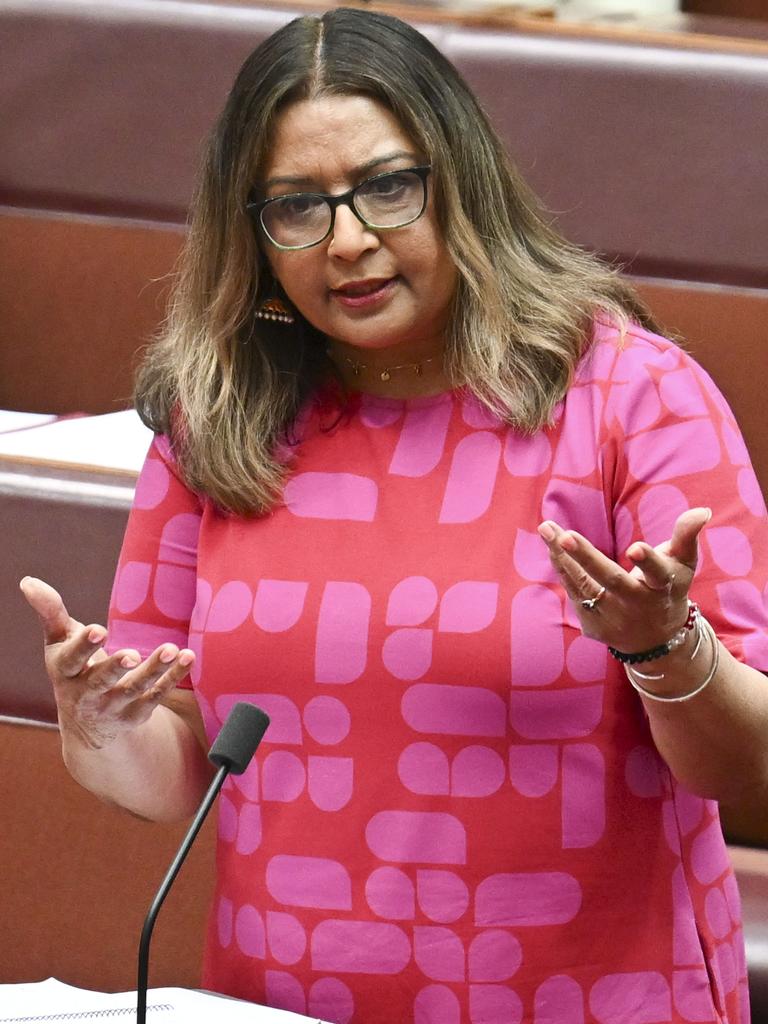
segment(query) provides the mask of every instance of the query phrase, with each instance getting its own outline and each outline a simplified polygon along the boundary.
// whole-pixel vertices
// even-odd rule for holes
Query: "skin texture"
[[[434,207],[432,181],[428,179],[428,201],[424,214],[409,226],[387,231],[369,230],[346,205],[337,208],[334,231],[325,241],[307,250],[284,252],[264,241],[272,271],[295,307],[329,339],[330,351],[350,384],[383,394],[401,396],[439,392],[450,386],[442,372],[440,355],[458,275],[439,229]],[[338,195],[377,173],[424,164],[425,158],[391,112],[367,96],[330,96],[291,104],[278,120],[272,154],[262,174],[268,198],[304,190]],[[343,304],[335,290],[351,282],[395,279],[383,300],[360,308]],[[372,372],[361,381],[354,377],[345,356],[373,368],[431,359],[421,378],[408,371],[397,371],[386,385]]]

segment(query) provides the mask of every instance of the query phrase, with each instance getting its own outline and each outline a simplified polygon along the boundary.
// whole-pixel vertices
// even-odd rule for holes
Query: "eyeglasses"
[[[300,192],[259,201],[248,201],[246,208],[259,222],[269,242],[281,250],[297,250],[309,248],[323,242],[333,232],[336,210],[341,205],[346,205],[366,227],[378,230],[385,230],[403,227],[416,221],[424,212],[427,199],[426,179],[432,168],[426,165],[382,173],[368,179],[341,195]]]

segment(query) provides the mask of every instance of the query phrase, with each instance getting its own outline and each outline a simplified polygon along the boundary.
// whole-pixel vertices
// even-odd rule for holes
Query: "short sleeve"
[[[154,439],[139,477],[114,580],[109,612],[107,649],[110,653],[125,647],[137,650],[145,658],[161,643],[170,642],[182,647],[188,646],[189,624],[196,597],[197,550],[203,507],[200,498],[186,487],[180,478],[167,438],[161,436]]]
[[[603,447],[606,471],[610,473],[611,498],[616,546],[624,565],[628,564],[623,553],[633,540],[641,539],[655,546],[669,537],[675,520],[687,507],[710,507],[714,515],[700,536],[700,558],[691,593],[711,622],[721,640],[738,659],[768,672],[768,524],[766,505],[733,413],[707,373],[687,354],[671,342],[643,333],[629,336],[614,362],[606,397],[604,427],[607,432]]]

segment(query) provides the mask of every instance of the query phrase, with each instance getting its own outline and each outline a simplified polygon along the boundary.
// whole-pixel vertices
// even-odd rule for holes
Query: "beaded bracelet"
[[[626,653],[609,646],[608,650],[612,657],[625,664],[635,664],[660,658],[667,655],[684,644],[689,631],[693,629],[700,615],[700,610],[694,602],[688,601],[688,613],[685,623],[670,639],[654,648],[640,652]]]
[[[697,641],[694,652],[689,660],[693,660],[700,648],[705,633],[712,649],[712,658],[709,669],[703,681],[692,690],[682,695],[662,695],[651,691],[637,681],[637,677],[647,680],[659,680],[664,678],[664,674],[654,675],[646,675],[630,668],[629,664],[624,664],[625,672],[630,683],[641,696],[650,700],[665,703],[678,703],[687,701],[701,693],[715,676],[719,665],[720,655],[720,646],[713,628],[706,618],[699,616],[697,620]]]

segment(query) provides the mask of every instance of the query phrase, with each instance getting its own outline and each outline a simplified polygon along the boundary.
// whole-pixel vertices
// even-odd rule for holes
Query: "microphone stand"
[[[228,773],[241,774],[246,770],[270,722],[269,716],[260,708],[248,702],[237,702],[232,709],[208,753],[208,759],[219,768],[196,813],[193,821],[158,891],[146,917],[140,939],[138,958],[137,1001],[137,1024],[146,1024],[149,950],[152,933],[157,915]]]
[[[196,837],[230,770],[230,764],[223,764],[216,774],[198,810],[186,836],[159,888],[145,919],[141,935],[138,956],[137,1003],[137,1024],[146,1024],[149,954],[149,949],[156,918],[171,887]]]

